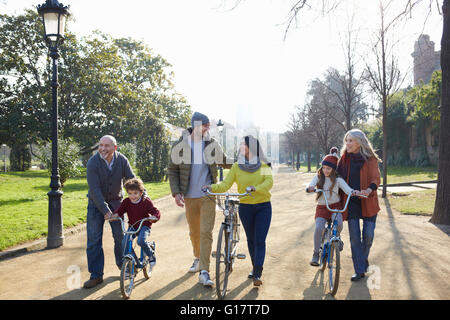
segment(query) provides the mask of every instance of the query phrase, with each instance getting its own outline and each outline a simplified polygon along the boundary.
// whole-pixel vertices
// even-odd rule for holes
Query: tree
[[[443,0],[442,10],[443,20],[443,30],[441,42],[441,56],[442,82],[439,135],[439,143],[438,181],[436,199],[433,215],[430,221],[434,223],[450,224],[450,186],[450,144],[441,142],[446,141],[450,141],[450,0]],[[285,36],[300,13],[305,9],[322,5],[322,11],[327,14],[337,7],[343,1],[339,0],[325,0],[321,1],[303,0],[295,0],[289,12],[289,17],[286,23],[286,27]],[[401,18],[406,19],[411,15],[413,10],[423,2],[428,3],[430,11],[436,1],[432,0],[408,0],[405,4],[405,9],[399,13],[393,21]],[[236,5],[240,3],[243,0],[237,0]]]
[[[64,44],[60,48],[59,71],[59,127],[61,139],[72,137],[85,149],[90,148],[103,135],[112,133],[122,142],[133,142],[141,129],[144,119],[152,117],[177,125],[185,125],[189,121],[191,110],[185,98],[175,90],[173,83],[173,73],[170,69],[170,64],[161,56],[153,53],[151,49],[142,42],[127,38],[117,39],[97,31],[86,37],[78,38],[66,29]],[[42,38],[43,30],[42,22],[34,8],[16,16],[0,15],[0,106],[0,142],[10,146],[14,155],[26,155],[29,151],[29,145],[38,140],[48,140],[50,136],[50,126],[51,92],[48,80],[51,74],[51,60],[48,55],[48,50]],[[17,161],[17,167],[27,169],[24,165],[30,163],[13,156],[12,161]]]
[[[162,181],[165,175],[169,161],[169,136],[165,127],[159,120],[153,117],[148,117],[143,121],[143,125],[137,139],[136,158],[136,164],[139,175],[143,181],[154,182],[158,182]]]
[[[388,143],[387,108],[389,103],[389,99],[392,94],[399,90],[402,80],[397,59],[394,53],[394,43],[389,44],[389,33],[392,33],[393,21],[386,23],[386,12],[391,2],[385,5],[379,0],[379,10],[380,25],[376,35],[376,40],[372,48],[373,56],[376,62],[373,68],[370,63],[366,61],[366,66],[367,78],[369,85],[378,98],[380,102],[382,109],[383,143],[383,180],[382,197],[385,198],[387,194]]]
[[[430,221],[437,224],[450,224],[450,144],[447,142],[450,141],[450,0],[444,0],[442,9],[443,15],[443,33],[441,43],[441,56],[442,78],[442,83],[440,117],[439,147],[438,174],[438,181],[434,211]]]
[[[45,87],[45,79],[50,77],[46,67],[47,48],[42,38],[43,28],[36,11],[27,10],[23,15],[16,16],[0,15],[0,74],[0,137],[1,143],[5,143],[11,147],[11,165],[12,169],[24,170],[28,169],[31,162],[26,160],[30,155],[28,144],[32,142],[33,137],[44,137],[49,135],[50,127],[43,124],[49,124],[50,114],[49,110],[50,104],[46,103],[50,100],[49,92]]]
[[[336,106],[338,100],[334,93],[330,90],[331,84],[325,85],[323,81],[316,79],[310,83],[310,88],[307,94],[310,98],[310,102],[305,105],[307,111],[306,115],[309,123],[310,131],[314,132],[318,143],[317,148],[323,154],[327,154],[332,146],[336,146],[340,143],[339,138],[344,134],[342,124],[345,121],[343,115]]]
[[[73,138],[67,138],[65,139],[58,139],[58,158],[60,181],[62,187],[64,187],[64,183],[70,178],[78,176],[81,172],[80,168],[82,164],[80,158],[80,149],[79,145],[75,142]],[[38,153],[37,155],[40,160],[45,163],[49,173],[51,176],[52,164],[52,159],[51,142],[46,142],[40,141],[40,145],[38,149]]]

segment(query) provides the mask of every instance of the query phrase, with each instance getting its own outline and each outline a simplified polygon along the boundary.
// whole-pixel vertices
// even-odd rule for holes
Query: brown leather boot
[[[85,282],[83,286],[85,288],[92,288],[99,284],[103,282],[103,278],[101,277],[99,278],[92,278]]]

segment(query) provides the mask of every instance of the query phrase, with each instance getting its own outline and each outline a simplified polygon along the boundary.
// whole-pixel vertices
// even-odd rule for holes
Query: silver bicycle
[[[237,253],[237,247],[239,240],[239,227],[240,227],[238,215],[239,198],[246,196],[251,195],[251,188],[248,186],[245,193],[213,193],[206,189],[202,190],[210,195],[224,198],[223,205],[218,201],[218,206],[223,210],[224,220],[222,223],[218,234],[217,247],[216,251],[212,251],[212,255],[216,260],[216,290],[218,299],[224,299],[226,295],[229,276],[233,270],[235,259],[244,259],[246,258],[245,254]]]
[[[120,220],[122,229],[125,237],[127,237],[127,241],[124,250],[124,256],[121,269],[120,278],[120,285],[122,296],[126,299],[130,298],[134,285],[134,279],[142,268],[145,279],[149,279],[151,275],[151,266],[147,259],[145,259],[146,255],[141,247],[140,258],[137,258],[133,253],[133,238],[140,231],[144,221],[157,221],[158,218],[151,216],[141,220],[138,228],[136,229],[126,230],[124,220],[119,217],[109,219],[109,221]],[[155,242],[153,241],[149,243],[149,244],[155,254]]]

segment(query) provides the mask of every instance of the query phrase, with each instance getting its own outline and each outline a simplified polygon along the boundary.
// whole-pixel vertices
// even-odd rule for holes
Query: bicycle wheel
[[[230,272],[229,247],[229,234],[227,230],[227,225],[224,223],[222,223],[218,236],[217,244],[216,259],[216,289],[217,295],[219,299],[223,299],[225,297],[227,288],[228,278]]]
[[[122,296],[127,299],[129,298],[133,289],[134,283],[135,273],[135,265],[133,260],[129,258],[125,258],[123,263],[122,265],[120,277],[120,285]]]
[[[328,241],[327,243],[328,237],[328,230],[327,228],[323,230],[321,240],[321,245],[319,251],[319,258],[320,260],[319,265],[319,269],[323,272],[325,269],[327,264],[328,250]]]
[[[333,297],[335,295],[338,289],[339,282],[340,268],[340,257],[339,242],[334,240],[331,244],[330,251],[330,256],[328,264],[329,272],[329,283],[330,293]]]

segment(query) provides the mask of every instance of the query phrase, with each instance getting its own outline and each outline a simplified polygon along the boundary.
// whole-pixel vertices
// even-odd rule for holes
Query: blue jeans
[[[363,223],[362,238],[361,240],[360,219],[348,219],[348,226],[350,238],[352,257],[355,272],[360,274],[366,272],[368,258],[373,241],[374,237],[374,232],[376,224],[376,217],[372,218],[363,218]]]
[[[239,204],[239,216],[243,225],[246,234],[248,247],[253,267],[253,275],[260,277],[262,273],[266,250],[266,243],[265,241],[269,230],[272,213],[272,209],[270,201],[265,203],[253,204]]]
[[[104,223],[105,222],[104,215],[97,208],[92,200],[89,200],[87,210],[87,250],[86,248],[88,266],[88,270],[91,274],[90,278],[99,278],[103,276],[104,264],[104,252],[102,246],[102,242]],[[120,222],[121,221],[110,221],[110,224],[114,241],[114,251],[116,264],[120,269],[122,262],[122,249],[121,244],[123,237],[123,233]]]
[[[137,236],[137,243],[143,250],[146,255],[150,260],[155,259],[153,251],[150,246],[146,240],[150,234],[151,230],[149,227],[144,225],[139,232]],[[127,254],[129,248],[128,248],[127,244],[131,236],[133,240],[136,236],[136,234],[132,235],[125,235],[123,238],[122,243],[123,255]],[[139,263],[139,259],[135,253],[135,252],[132,248],[132,254],[135,259],[136,263],[140,264]],[[135,229],[134,228],[130,226],[128,230],[129,231],[135,231]]]

